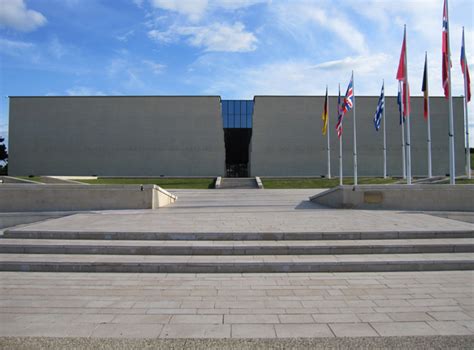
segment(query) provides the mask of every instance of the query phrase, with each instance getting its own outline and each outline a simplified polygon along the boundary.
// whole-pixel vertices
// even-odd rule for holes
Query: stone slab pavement
[[[133,210],[105,211],[77,214],[18,227],[17,230],[33,231],[37,230],[45,231],[104,232],[124,232],[211,233],[218,232],[222,233],[243,232],[249,233],[260,232],[323,232],[330,233],[334,232],[427,231],[439,231],[474,230],[474,224],[425,214],[418,212],[351,210],[332,209],[312,203],[308,197],[324,190],[318,189],[305,189],[301,190],[175,190],[170,192],[178,195],[178,201],[170,206],[154,210]]]
[[[31,337],[143,338],[224,338],[311,338],[411,336],[474,336],[474,271],[449,271],[443,272],[339,273],[207,274],[50,273],[32,273],[0,272],[0,336]]]

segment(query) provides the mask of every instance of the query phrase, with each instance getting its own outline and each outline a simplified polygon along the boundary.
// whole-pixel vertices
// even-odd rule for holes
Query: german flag
[[[324,135],[326,135],[327,130],[328,126],[328,87],[326,87],[326,92],[324,106],[323,112],[321,118],[323,122],[322,133]]]

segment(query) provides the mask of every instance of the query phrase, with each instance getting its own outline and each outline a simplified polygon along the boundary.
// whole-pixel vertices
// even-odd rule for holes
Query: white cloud
[[[176,12],[183,15],[187,16],[188,19],[193,22],[198,21],[202,18],[208,5],[208,0],[150,0],[150,2],[153,7]]]
[[[190,36],[189,43],[193,46],[202,47],[207,51],[242,52],[253,51],[256,49],[257,39],[252,32],[246,32],[243,23],[237,22],[232,25],[217,23],[208,26],[188,27],[184,27],[178,28],[178,32],[182,35]]]
[[[0,38],[0,50],[2,53],[7,54],[13,56],[20,56],[25,54],[36,47],[34,44],[29,42],[17,41],[10,40],[8,39]]]
[[[48,50],[51,54],[51,55],[57,59],[61,59],[66,53],[67,55],[67,50],[65,46],[61,43],[57,37],[53,37],[50,41],[48,46]]]
[[[188,37],[188,43],[192,46],[203,48],[208,52],[244,52],[253,51],[256,49],[258,41],[254,34],[245,30],[245,26],[240,21],[233,24],[215,23],[204,26],[182,26],[172,25],[165,31],[160,31],[155,29],[148,32],[148,37],[156,42],[165,43],[170,43],[179,40],[180,37]]]
[[[32,31],[46,24],[47,20],[41,13],[27,8],[23,0],[0,0],[0,27],[8,27],[17,30],[27,32]]]
[[[269,0],[149,0],[152,7],[164,10],[176,12],[187,17],[187,19],[193,22],[197,22],[203,19],[207,13],[217,10],[222,9],[227,11],[231,11],[252,6],[261,3],[269,2]]]
[[[166,65],[154,62],[150,60],[143,60],[142,63],[146,66],[155,74],[159,74],[163,73],[166,68]]]
[[[97,96],[106,95],[105,93],[99,90],[97,90],[93,88],[85,86],[75,86],[71,88],[66,90],[67,95],[72,96]]]
[[[389,62],[390,58],[387,54],[379,53],[380,54],[368,55],[363,55],[351,57],[346,57],[342,59],[338,60],[334,60],[321,63],[313,66],[312,68],[322,70],[331,71],[335,71],[350,67],[355,70],[360,74],[369,73],[381,68]]]

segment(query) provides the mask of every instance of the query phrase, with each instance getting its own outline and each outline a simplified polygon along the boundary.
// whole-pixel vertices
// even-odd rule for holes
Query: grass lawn
[[[80,180],[80,182],[91,184],[155,184],[165,189],[203,189],[214,188],[214,184],[215,180],[214,178],[99,178],[95,180]]]
[[[467,179],[456,179],[456,184],[474,184],[474,179],[469,179],[465,178]],[[448,181],[447,183],[449,183]]]
[[[339,185],[339,178],[325,179],[327,178],[261,178],[265,189],[269,189],[314,188],[331,188]],[[399,179],[389,178],[385,179],[381,178],[364,177],[362,178],[358,178],[358,184],[388,184],[393,183],[399,181]],[[344,178],[343,181],[344,185],[353,185],[353,178]]]
[[[31,176],[33,177],[25,176],[15,176],[18,178],[27,180],[37,182],[42,183],[42,181],[40,177],[38,176]]]

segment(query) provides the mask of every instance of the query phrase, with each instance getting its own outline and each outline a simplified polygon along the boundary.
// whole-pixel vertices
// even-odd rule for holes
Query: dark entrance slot
[[[224,131],[226,154],[226,177],[249,177],[249,151],[252,129],[248,128],[226,128]]]

